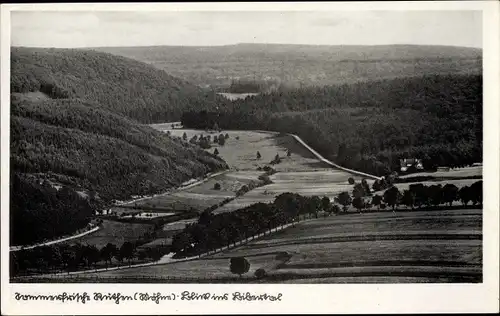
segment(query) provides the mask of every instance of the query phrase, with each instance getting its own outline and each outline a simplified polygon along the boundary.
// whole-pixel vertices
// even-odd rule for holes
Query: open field
[[[177,210],[194,208],[201,211],[210,206],[220,203],[226,199],[235,197],[238,190],[243,186],[253,181],[257,183],[259,175],[264,173],[261,171],[235,171],[228,173],[222,174],[208,180],[198,185],[185,189],[139,201],[134,205],[154,210],[155,208],[166,209],[171,208]],[[219,183],[221,187],[219,191],[213,188],[216,183]]]
[[[250,270],[245,276],[250,279],[257,268],[265,268],[268,277],[254,282],[314,283],[377,283],[480,282],[482,278],[482,209],[468,209],[452,211],[420,211],[396,213],[386,212],[367,214],[353,214],[315,219],[301,222],[292,227],[230,250],[211,255],[198,260],[96,273],[90,276],[104,278],[181,277],[187,274],[196,278],[230,278],[229,257],[244,256],[251,264]],[[277,258],[277,255],[284,252],[289,254],[289,259]]]
[[[282,162],[272,167],[278,171],[298,171],[320,169],[329,167],[317,159],[306,149],[295,141],[292,136],[287,135],[281,136],[277,134],[269,132],[243,131],[229,131],[223,130],[221,133],[225,135],[226,133],[230,136],[226,141],[224,147],[212,142],[212,147],[208,151],[213,152],[215,147],[219,151],[219,155],[227,162],[230,167],[240,170],[255,170],[259,167],[270,164],[277,153],[282,158]],[[165,132],[169,130],[173,136],[181,137],[185,132],[189,141],[194,135],[209,135],[212,137],[219,134],[214,132],[212,133],[201,130],[183,129],[172,129],[168,125],[154,125],[154,127]],[[258,150],[261,155],[261,159],[255,158]],[[286,158],[287,150],[291,150],[291,156]]]
[[[108,243],[112,243],[119,247],[125,242],[128,241],[132,242],[138,239],[146,233],[153,230],[153,225],[138,223],[121,222],[108,220],[103,220],[102,227],[95,232],[82,237],[64,243],[69,244],[74,244],[78,243],[83,244],[94,245],[101,248]]]
[[[430,176],[438,178],[459,178],[475,176],[482,176],[482,166],[476,166],[474,167],[468,167],[456,169],[453,169],[449,171],[424,172],[408,174],[399,177],[401,178],[410,178],[420,176]]]
[[[413,182],[407,183],[397,183],[393,185],[398,188],[400,191],[408,189],[410,185],[418,183],[428,186],[437,184],[441,184],[443,186],[447,184],[453,184],[459,188],[466,186],[469,186],[474,183],[478,181],[481,181],[481,179],[456,179],[458,180],[454,180],[432,181]]]
[[[353,186],[347,183],[350,176],[358,182],[363,178],[340,170],[330,169],[326,169],[321,171],[289,172],[281,172],[274,174],[270,178],[274,183],[261,187],[257,188],[219,208],[214,213],[218,213],[231,211],[248,206],[255,203],[262,202],[266,203],[271,202],[280,194],[287,192],[297,193],[306,196],[326,196],[332,199],[342,191],[352,192]],[[371,186],[374,181],[368,179],[367,182]]]
[[[442,211],[391,213],[357,214],[324,218],[302,222],[295,226],[235,249],[213,256],[250,256],[272,252],[286,251],[291,255],[291,259],[272,272],[275,279],[344,276],[389,276],[394,275],[404,277],[400,281],[405,282],[404,278],[429,275],[436,282],[445,275],[460,277],[480,275],[482,262],[482,210],[459,210],[455,211]],[[353,281],[347,278],[346,282]]]
[[[102,272],[96,273],[97,277],[127,277],[131,276],[138,277],[164,276],[179,277],[188,276],[191,278],[234,277],[229,268],[229,257],[222,257],[220,258],[211,258],[175,263],[152,266]],[[275,260],[276,254],[271,254],[267,255],[250,257],[247,258],[251,265],[248,274],[252,274],[259,268],[271,268],[280,263],[279,261]]]
[[[258,93],[218,93],[218,94],[223,96],[232,101],[234,100],[243,99],[260,94]]]

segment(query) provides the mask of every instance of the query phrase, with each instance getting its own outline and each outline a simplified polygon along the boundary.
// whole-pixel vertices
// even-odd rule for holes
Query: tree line
[[[78,243],[71,245],[67,244],[44,246],[13,252],[10,253],[10,268],[11,276],[46,273],[69,272],[85,269],[102,268],[107,268],[115,264],[121,265],[126,264],[130,264],[132,260],[137,259],[142,262],[149,260],[157,261],[164,255],[168,253],[168,249],[163,249],[163,247],[152,247],[139,250],[138,247],[143,243],[126,241],[120,246],[110,243],[100,248],[94,245],[86,245]]]
[[[450,183],[440,184],[433,184],[428,186],[421,183],[414,183],[409,185],[408,189],[401,191],[390,181],[374,182],[371,190],[365,178],[358,184],[351,177],[349,183],[353,185],[353,190],[351,194],[346,191],[342,192],[335,198],[335,202],[341,206],[345,213],[351,205],[359,211],[372,208],[383,209],[387,207],[394,209],[399,206],[405,206],[412,209],[424,207],[447,205],[451,207],[453,202],[461,202],[463,206],[467,206],[469,202],[473,205],[481,205],[483,196],[482,191],[482,180],[474,182],[472,185],[459,188],[455,185]],[[376,194],[372,194],[378,191],[383,191],[382,195]]]
[[[203,253],[215,249],[233,244],[238,241],[286,224],[298,220],[300,215],[308,214],[310,216],[318,216],[319,211],[333,212],[332,206],[328,197],[321,198],[316,196],[311,197],[307,197],[292,193],[284,193],[276,197],[273,203],[257,203],[242,209],[231,212],[216,214],[215,215],[210,212],[203,212],[197,222],[186,226],[184,230],[173,236],[172,251],[176,253],[175,257],[186,257]]]

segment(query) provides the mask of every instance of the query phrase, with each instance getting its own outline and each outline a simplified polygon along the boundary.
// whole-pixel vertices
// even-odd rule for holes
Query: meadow
[[[472,167],[468,167],[462,168],[452,169],[448,171],[423,172],[409,174],[400,176],[401,179],[423,176],[431,176],[437,178],[460,178],[476,176],[482,176],[482,172],[483,166],[474,166]]]
[[[326,168],[327,165],[317,160],[309,151],[299,144],[290,135],[280,135],[277,133],[253,131],[240,131],[222,130],[222,134],[228,134],[229,138],[225,142],[224,146],[211,142],[212,148],[206,150],[212,152],[217,148],[220,157],[224,159],[230,167],[236,170],[255,170],[260,167],[270,164],[277,154],[282,158],[282,162],[272,166],[277,171],[295,171],[310,170]],[[168,125],[152,125],[156,128],[165,132],[169,130],[172,136],[182,137],[185,132],[189,141],[193,136],[208,135],[212,136],[221,134],[214,132],[207,132],[202,130],[186,129],[173,129]],[[261,158],[257,160],[257,152],[261,153]],[[287,151],[291,151],[291,156],[287,158]]]
[[[361,181],[362,177],[348,173],[343,171],[330,168],[316,171],[290,172],[279,172],[269,177],[273,183],[262,187],[257,188],[217,209],[214,213],[219,213],[231,211],[248,206],[255,203],[261,202],[265,203],[272,202],[276,196],[286,192],[296,193],[305,196],[327,196],[332,200],[340,193],[345,191],[350,192],[353,190],[353,186],[348,183],[348,178],[352,177],[357,182]],[[372,186],[373,180],[367,180],[368,184]]]
[[[176,263],[165,264],[159,265],[118,270],[101,272],[93,274],[100,278],[121,277],[152,277],[156,276],[163,277],[184,277],[195,278],[234,277],[229,268],[230,257],[221,257],[217,258],[209,258]],[[272,267],[280,263],[275,259],[277,254],[269,254],[267,255],[248,257],[247,259],[251,265],[248,274],[253,274],[257,269]]]
[[[259,175],[264,173],[261,171],[234,171],[232,172],[219,175],[197,185],[184,189],[177,190],[173,192],[156,196],[152,198],[139,201],[133,204],[137,207],[149,209],[152,211],[156,209],[167,209],[171,208],[175,211],[183,210],[188,211],[192,208],[200,212],[209,207],[220,203],[227,199],[234,198],[237,192],[242,186],[247,185],[253,181],[257,184]],[[220,189],[213,188],[218,182]]]
[[[65,244],[74,244],[79,243],[85,245],[93,245],[99,248],[105,247],[108,243],[112,243],[119,247],[125,242],[132,242],[137,240],[145,234],[153,231],[153,225],[140,223],[135,223],[123,222],[108,220],[103,220],[103,222],[100,229],[95,232],[73,240],[65,242]]]
[[[253,241],[245,245],[195,260],[88,274],[87,276],[103,280],[115,278],[143,278],[166,277],[181,278],[185,276],[202,279],[217,278],[221,279],[234,277],[229,270],[230,257],[244,256],[250,263],[250,270],[243,276],[253,282],[278,283],[380,283],[400,282],[407,283],[436,282],[480,282],[482,265],[482,210],[471,209],[454,211],[418,211],[397,213],[385,212],[366,214],[353,214],[306,220],[284,230]],[[252,276],[257,269],[264,269],[268,276],[259,281]]]
[[[261,254],[286,251],[291,257],[274,271],[267,271],[272,275],[271,279],[281,280],[299,278],[346,276],[380,276],[389,277],[393,275],[401,277],[401,282],[405,282],[405,278],[412,277],[455,278],[468,277],[480,279],[482,259],[482,210],[461,210],[457,211],[420,211],[395,213],[354,214],[309,220],[238,248],[214,255],[215,256],[253,256]]]

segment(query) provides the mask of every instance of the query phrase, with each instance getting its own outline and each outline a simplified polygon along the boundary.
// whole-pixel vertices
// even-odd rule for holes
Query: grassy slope
[[[327,85],[367,80],[434,73],[438,74],[449,73],[479,73],[481,69],[481,50],[472,48],[459,47],[402,45],[364,46],[342,46],[259,44],[240,44],[235,45],[208,47],[183,47],[167,46],[145,47],[113,47],[95,48],[98,50],[128,57],[149,63],[174,75],[200,85],[212,84],[228,86],[233,78],[265,80],[271,78],[275,80],[283,79],[289,84],[300,84]]]

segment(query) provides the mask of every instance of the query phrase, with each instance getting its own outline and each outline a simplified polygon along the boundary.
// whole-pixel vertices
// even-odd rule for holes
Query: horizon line
[[[167,44],[151,45],[115,46],[88,46],[68,47],[46,46],[35,46],[13,45],[11,43],[10,47],[27,48],[57,49],[84,49],[107,48],[136,48],[159,47],[186,47],[197,48],[238,46],[239,45],[267,45],[280,46],[278,45],[287,46],[302,46],[325,47],[358,47],[356,46],[365,47],[397,46],[421,46],[444,47],[467,48],[483,50],[483,47],[471,46],[448,45],[444,44],[417,44],[403,43],[381,44],[312,44],[290,43],[263,43],[241,42],[229,44],[201,45],[171,45]]]

